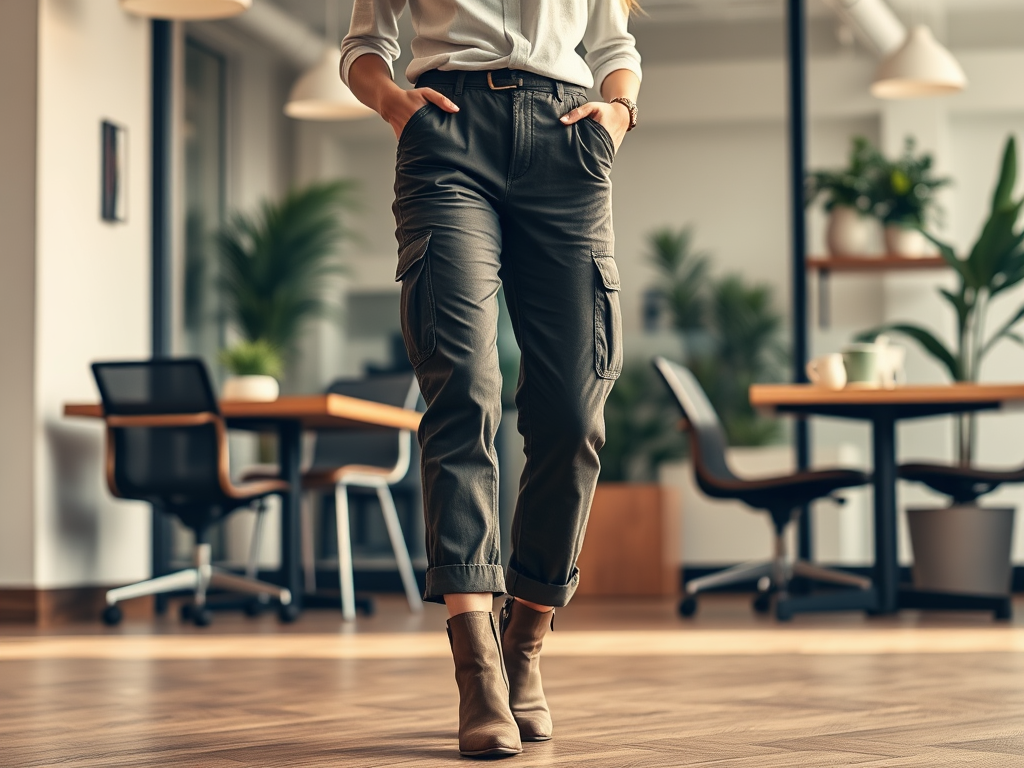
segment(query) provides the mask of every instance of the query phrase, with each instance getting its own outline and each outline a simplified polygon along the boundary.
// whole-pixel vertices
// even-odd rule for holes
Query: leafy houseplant
[[[242,341],[222,351],[220,357],[220,362],[228,371],[237,376],[267,376],[278,378],[282,375],[283,367],[281,356],[278,350],[265,340],[261,339],[254,341]]]
[[[353,183],[347,180],[315,184],[289,192],[279,203],[264,202],[253,215],[235,214],[217,236],[220,264],[220,287],[229,315],[246,341],[264,343],[286,360],[294,354],[303,325],[312,318],[326,314],[331,306],[325,295],[326,278],[344,271],[337,257],[337,245],[354,235],[343,225],[341,210],[354,208]]]
[[[847,168],[834,171],[829,170],[815,171],[808,174],[805,181],[805,198],[807,206],[824,197],[824,209],[829,215],[826,238],[829,252],[834,255],[860,255],[866,253],[872,244],[875,224],[872,220],[885,161],[881,154],[866,137],[853,137]]]
[[[1024,318],[1024,303],[991,333],[986,327],[987,314],[993,301],[1024,279],[1024,228],[1017,229],[1024,198],[1016,201],[1012,197],[1017,175],[1016,141],[1011,136],[1005,145],[999,177],[992,199],[990,213],[978,238],[965,259],[958,258],[951,246],[923,232],[938,248],[942,256],[955,271],[960,283],[954,291],[940,289],[940,294],[956,313],[957,332],[954,344],[949,346],[926,328],[911,323],[892,323],[865,332],[858,338],[867,342],[884,332],[900,333],[914,340],[943,366],[954,381],[973,382],[978,380],[983,360],[999,341],[1005,339],[1024,345],[1024,337],[1015,330]],[[971,462],[975,440],[976,417],[964,414],[957,421],[957,443],[960,464],[967,465]]]
[[[662,274],[662,281],[657,290],[669,312],[674,328],[692,338],[696,329],[704,334],[707,343],[686,345],[683,357],[708,395],[722,421],[731,445],[764,445],[778,438],[779,423],[759,416],[749,404],[749,384],[779,379],[787,356],[781,340],[782,318],[775,307],[771,288],[766,285],[749,285],[740,275],[728,275],[718,280],[709,276],[709,255],[692,249],[692,230],[685,228],[677,232],[663,230],[651,234],[649,258]]]
[[[937,178],[932,174],[933,157],[927,153],[915,156],[916,141],[911,137],[906,137],[903,154],[895,161],[882,161],[881,171],[878,175],[874,206],[874,212],[884,224],[892,224],[907,228],[920,229],[926,225],[931,214],[938,212],[935,191],[951,183],[948,177]]]
[[[914,155],[915,143],[912,137],[907,137],[903,154],[895,161],[883,163],[883,171],[880,175],[874,210],[885,227],[886,250],[890,253],[909,255],[923,255],[927,249],[927,241],[919,231],[927,225],[929,219],[941,212],[935,198],[936,191],[950,183],[950,179],[934,177],[932,170],[933,160],[931,154]]]
[[[836,171],[814,171],[807,175],[805,186],[805,199],[808,206],[820,197],[824,196],[824,210],[831,213],[837,207],[853,208],[863,214],[873,213],[880,175],[885,161],[881,154],[867,138],[859,136],[853,138],[847,168]]]

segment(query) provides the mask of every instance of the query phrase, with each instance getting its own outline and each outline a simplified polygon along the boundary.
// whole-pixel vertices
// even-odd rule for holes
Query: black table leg
[[[898,609],[898,586],[899,578],[897,544],[896,483],[897,478],[895,420],[891,413],[877,413],[873,419],[874,521],[875,554],[874,579],[877,598],[877,612],[882,614],[893,613]]]
[[[301,555],[300,551],[301,525],[301,475],[300,471],[301,449],[301,427],[297,422],[280,422],[278,427],[280,476],[288,482],[291,490],[283,495],[282,502],[281,569],[284,585],[291,591],[293,608],[287,612],[282,611],[282,616],[291,619],[296,618],[303,605],[303,586],[301,576]]]

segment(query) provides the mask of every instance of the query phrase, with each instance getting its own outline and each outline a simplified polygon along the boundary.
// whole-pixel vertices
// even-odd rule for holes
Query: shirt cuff
[[[349,72],[352,65],[360,56],[367,54],[373,54],[379,56],[386,64],[393,80],[394,78],[394,70],[392,61],[386,55],[376,48],[366,45],[360,45],[344,51],[341,66],[341,78],[345,85],[349,87]]]
[[[595,88],[599,93],[606,77],[614,71],[622,69],[628,70],[632,72],[637,76],[638,80],[642,80],[642,70],[640,64],[635,58],[627,56],[621,56],[602,63],[594,72]]]

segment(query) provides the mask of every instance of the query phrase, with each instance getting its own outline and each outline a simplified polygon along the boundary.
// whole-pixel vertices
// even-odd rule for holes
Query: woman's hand
[[[449,99],[431,88],[418,88],[407,90],[396,88],[388,90],[387,95],[380,100],[380,115],[391,124],[397,139],[399,138],[411,116],[428,103],[432,103],[447,112],[454,113],[459,111],[459,107]]]
[[[615,151],[619,148],[630,125],[630,112],[622,103],[588,102],[560,117],[562,124],[570,125],[586,118],[593,119],[604,127],[613,139]]]

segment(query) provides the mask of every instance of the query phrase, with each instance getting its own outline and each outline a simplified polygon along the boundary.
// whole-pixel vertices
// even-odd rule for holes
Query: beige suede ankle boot
[[[553,626],[554,610],[547,612],[539,612],[509,597],[502,608],[501,617],[502,652],[509,680],[511,710],[519,729],[521,740],[528,742],[545,741],[551,739],[553,728],[550,713],[543,689],[540,668],[540,656],[543,640],[549,628]]]
[[[459,716],[459,749],[462,756],[492,758],[515,755],[522,751],[518,727],[509,707],[509,689],[501,654],[497,628],[492,612],[466,612],[450,618],[447,625],[455,666],[455,675],[460,697]]]

